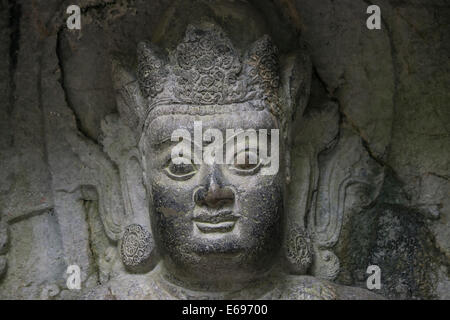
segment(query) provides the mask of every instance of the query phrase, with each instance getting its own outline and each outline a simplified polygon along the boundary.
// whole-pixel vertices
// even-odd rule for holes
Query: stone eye
[[[195,165],[189,160],[185,158],[183,158],[183,163],[175,163],[171,159],[168,164],[164,170],[169,177],[175,180],[186,180],[191,178],[197,171],[197,169]]]
[[[247,175],[255,174],[259,169],[261,164],[261,160],[256,152],[249,150],[245,150],[235,154],[234,161],[230,168],[232,171],[238,174]]]

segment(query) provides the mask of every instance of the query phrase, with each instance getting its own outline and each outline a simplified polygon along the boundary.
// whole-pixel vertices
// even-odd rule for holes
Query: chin
[[[242,234],[233,233],[201,237],[194,237],[176,250],[171,250],[167,257],[171,266],[187,276],[207,280],[209,275],[211,275],[211,280],[219,275],[221,279],[236,280],[251,278],[259,274],[263,274],[271,268],[280,249],[280,236],[278,233],[269,235],[265,234],[258,235],[249,233],[244,238]],[[263,241],[256,241],[256,239],[263,239]]]

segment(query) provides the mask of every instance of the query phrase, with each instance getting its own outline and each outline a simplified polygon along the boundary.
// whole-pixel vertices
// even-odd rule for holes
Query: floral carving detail
[[[278,103],[276,91],[279,86],[279,69],[278,50],[269,37],[266,35],[255,43],[251,50],[249,52],[249,63],[250,68],[248,74],[250,75],[252,84],[259,85],[265,94],[265,99],[268,103],[272,112],[276,115],[282,115]]]
[[[132,224],[127,227],[123,236],[121,247],[121,252],[122,260],[124,264],[127,268],[134,269],[146,264],[150,258],[154,245],[153,239],[149,231],[142,226],[138,224]]]
[[[267,35],[252,45],[243,62],[241,56],[235,49],[229,39],[219,27],[207,24],[200,27],[188,26],[184,39],[171,54],[169,58],[169,63],[165,63],[157,49],[150,44],[145,42],[140,44],[138,48],[138,74],[140,87],[145,97],[151,99],[150,105],[161,101],[167,101],[175,103],[194,104],[230,104],[256,100],[269,100],[272,112],[276,109],[272,104],[277,104],[277,90],[279,85],[278,66],[278,51]]]
[[[285,246],[285,255],[290,268],[292,272],[299,274],[305,274],[312,261],[312,253],[313,251],[312,246],[311,239],[309,235],[306,230],[297,225],[293,225],[289,230],[288,235]]]
[[[142,91],[144,97],[150,97],[154,98],[157,94],[163,91],[163,81],[162,81],[165,77],[165,70],[163,62],[155,53],[155,51],[151,49],[151,45],[145,42],[141,42],[138,47],[138,72],[139,84]]]
[[[229,39],[225,37],[222,31],[214,27],[201,29],[189,26],[187,30],[185,38],[182,43],[178,45],[174,60],[178,62],[174,67],[174,71],[176,78],[176,87],[174,91],[176,98],[183,102],[189,103],[202,104],[231,103],[229,92],[232,86],[227,80],[237,78],[241,68],[241,62]],[[243,91],[239,96],[244,95]]]
[[[258,82],[262,81],[262,85],[264,86],[264,89],[269,90],[273,88],[278,88],[279,83],[278,68],[279,70],[278,57],[278,51],[268,36],[264,36],[263,38],[257,41],[253,48],[249,53],[250,57],[250,64],[253,68],[252,73],[254,76],[254,81]]]

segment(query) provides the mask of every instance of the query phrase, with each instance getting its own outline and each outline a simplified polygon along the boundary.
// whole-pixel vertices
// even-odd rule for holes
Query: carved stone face
[[[262,166],[267,166],[258,159],[257,164],[205,164],[207,163],[175,165],[171,159],[171,151],[176,142],[171,142],[171,134],[175,129],[184,128],[193,133],[194,121],[202,121],[203,133],[209,128],[219,129],[225,138],[226,129],[270,129],[278,129],[278,122],[268,110],[235,112],[198,116],[183,114],[174,114],[158,116],[149,125],[146,131],[144,144],[146,184],[150,197],[152,231],[166,267],[181,277],[215,281],[248,279],[262,274],[272,266],[281,243],[281,217],[283,209],[283,167],[274,175],[261,175]],[[246,159],[250,156],[246,150],[237,146],[233,157],[242,152],[246,153]],[[204,143],[204,152],[211,146]]]

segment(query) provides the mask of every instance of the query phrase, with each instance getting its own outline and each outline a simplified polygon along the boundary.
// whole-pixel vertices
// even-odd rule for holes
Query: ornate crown
[[[241,62],[241,57],[234,48],[231,42],[217,26],[211,25],[196,27],[189,25],[184,39],[170,56],[167,64],[161,54],[150,44],[144,41],[138,45],[138,79],[143,95],[153,103],[159,100],[168,100],[174,103],[193,104],[229,104],[264,99],[273,94],[279,83],[277,50],[267,35],[254,43],[244,58],[244,63]]]
[[[239,104],[245,104],[258,109],[267,108],[278,117],[281,113],[278,104],[279,70],[278,51],[268,35],[264,36],[252,44],[246,52],[242,55],[234,48],[230,40],[218,26],[211,24],[204,24],[199,26],[188,25],[184,38],[174,51],[167,56],[159,48],[148,42],[140,42],[137,49],[138,65],[137,75],[139,86],[128,86],[125,90],[125,101],[132,97],[135,101],[138,89],[142,96],[139,106],[134,106],[132,110],[128,109],[126,113],[134,119],[130,119],[133,125],[142,130],[149,113],[158,105],[182,105],[186,109],[192,108],[203,105],[234,105],[235,109],[239,109]],[[131,110],[135,115],[130,115]]]

